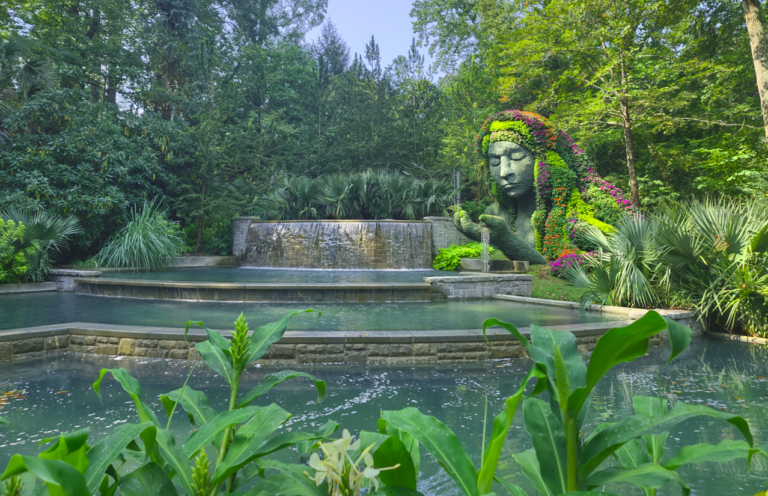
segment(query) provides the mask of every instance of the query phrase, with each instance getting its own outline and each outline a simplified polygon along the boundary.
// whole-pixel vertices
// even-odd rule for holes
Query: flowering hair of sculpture
[[[607,232],[612,230],[611,224],[615,223],[624,212],[632,212],[635,207],[619,188],[600,178],[586,154],[568,135],[542,116],[534,113],[516,110],[507,110],[488,117],[476,138],[476,148],[485,160],[486,171],[489,163],[488,152],[489,144],[500,141],[513,141],[526,149],[535,156],[534,184],[536,207],[532,220],[536,234],[536,249],[545,255],[556,259],[593,248],[582,234],[589,224]],[[514,204],[494,182],[490,185],[493,198],[514,214]]]

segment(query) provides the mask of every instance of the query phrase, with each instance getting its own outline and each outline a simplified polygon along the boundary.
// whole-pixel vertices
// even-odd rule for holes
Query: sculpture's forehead
[[[509,141],[497,141],[489,144],[488,151],[489,155],[501,155],[510,153],[515,152],[523,151],[527,152],[527,150],[523,147],[517,143]]]

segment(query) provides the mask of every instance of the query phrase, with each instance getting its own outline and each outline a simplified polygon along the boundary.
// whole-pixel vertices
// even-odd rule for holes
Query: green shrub
[[[64,217],[44,211],[35,211],[25,208],[20,208],[13,206],[0,212],[0,219],[10,220],[24,225],[24,233],[22,237],[14,242],[15,250],[24,252],[28,262],[28,269],[24,277],[25,281],[41,282],[49,275],[53,262],[53,251],[59,252],[73,236],[82,233],[81,224],[75,216]]]
[[[169,221],[164,210],[160,210],[160,206],[153,201],[145,201],[141,211],[134,207],[125,226],[109,240],[96,257],[99,264],[106,267],[130,268],[139,271],[162,270],[167,267],[168,257],[176,256],[184,249],[185,245],[178,223]]]
[[[462,258],[470,258],[482,256],[482,244],[478,242],[472,242],[464,245],[452,245],[448,248],[444,248],[440,249],[433,263],[433,267],[438,270],[455,270],[459,268]],[[489,255],[494,253],[493,247],[489,247]]]
[[[7,222],[0,218],[0,283],[16,283],[20,282],[28,269],[25,253],[16,249],[14,243],[22,240],[24,236],[24,227],[21,223],[17,224],[12,221]]]

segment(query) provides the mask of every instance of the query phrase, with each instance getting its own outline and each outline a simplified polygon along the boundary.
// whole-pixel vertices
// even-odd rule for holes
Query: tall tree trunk
[[[620,98],[620,104],[622,120],[622,126],[625,144],[626,158],[630,184],[631,198],[636,207],[640,205],[639,192],[635,162],[634,148],[631,130],[631,120],[629,110],[629,104],[627,98]]]
[[[751,49],[757,84],[760,99],[766,138],[766,146],[768,146],[768,95],[765,94],[768,90],[768,40],[766,40],[765,32],[761,14],[761,9],[760,0],[742,0],[742,4],[745,15],[746,24],[750,40]]]
[[[202,186],[201,203],[201,212],[198,216],[198,228],[196,246],[196,251],[201,247],[202,243],[203,228],[204,214],[203,212],[205,199],[206,185],[204,181]]]

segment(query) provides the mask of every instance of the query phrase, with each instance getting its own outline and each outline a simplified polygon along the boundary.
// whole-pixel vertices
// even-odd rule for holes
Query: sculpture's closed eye
[[[519,161],[524,159],[528,156],[527,155],[524,151],[519,151],[511,154],[511,159],[515,161]]]

